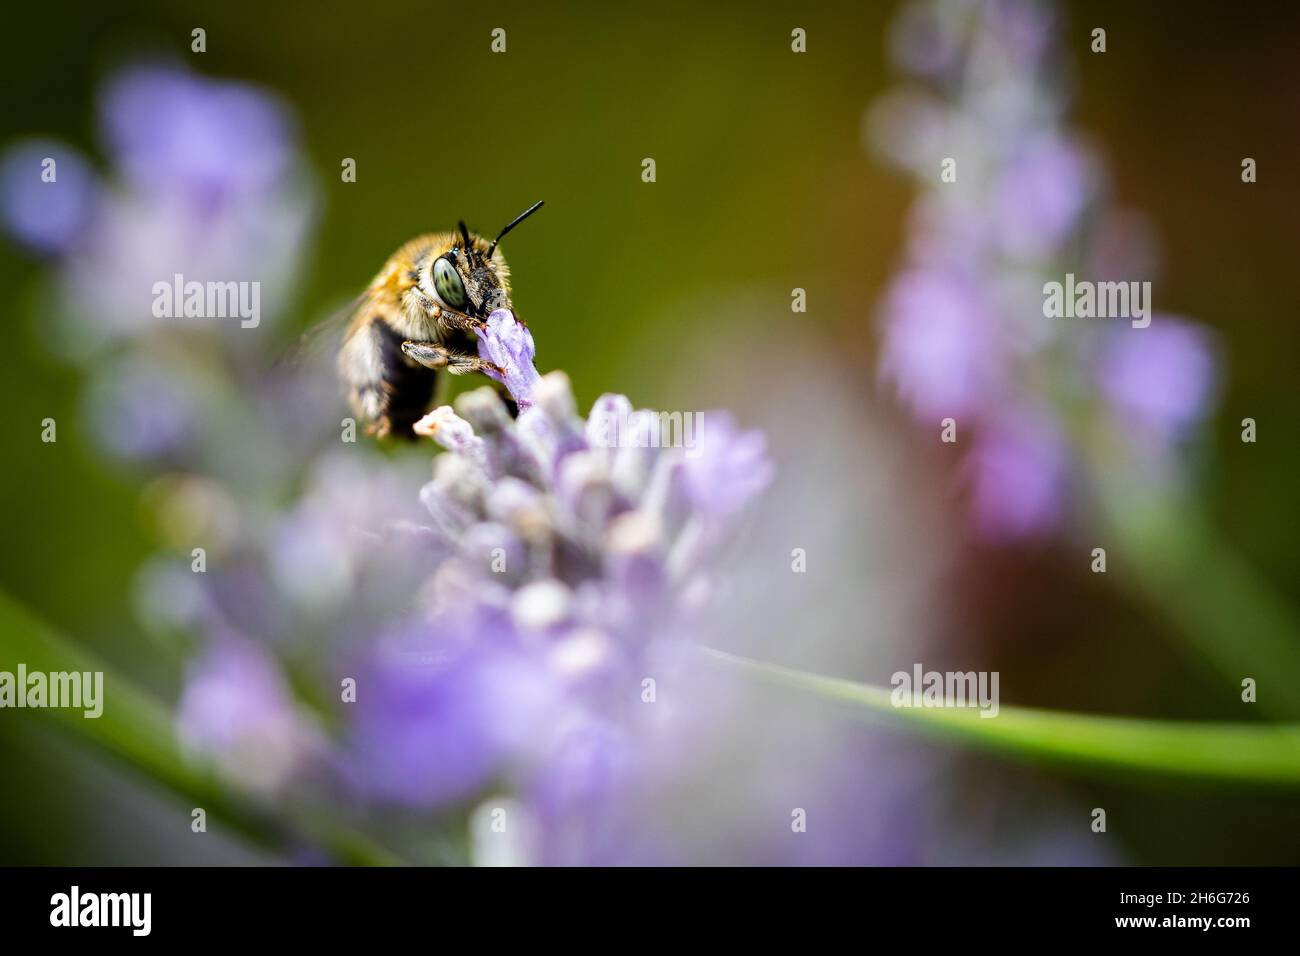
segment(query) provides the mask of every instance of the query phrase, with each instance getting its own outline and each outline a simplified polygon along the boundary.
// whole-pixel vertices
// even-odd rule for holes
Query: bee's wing
[[[293,340],[270,364],[263,367],[257,394],[270,423],[291,447],[312,447],[338,425],[336,410],[341,411],[341,389],[335,362],[339,349],[346,336],[350,321],[365,297],[361,297],[324,312],[324,317]]]
[[[350,321],[367,298],[367,293],[363,293],[328,313],[326,317],[303,332],[280,354],[273,364],[273,371],[277,373],[289,373],[302,368],[324,364],[327,359],[331,361],[341,345]]]

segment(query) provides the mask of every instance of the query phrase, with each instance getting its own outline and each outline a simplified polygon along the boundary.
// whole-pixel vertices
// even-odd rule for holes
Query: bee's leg
[[[402,351],[409,358],[430,369],[445,369],[452,375],[491,371],[504,375],[503,369],[476,356],[452,351],[445,347],[435,344],[408,340],[402,343]]]
[[[447,367],[449,360],[449,352],[443,347],[430,343],[409,340],[401,342],[401,352],[410,359],[429,369],[439,370]]]
[[[506,374],[503,369],[476,356],[453,351],[443,346],[409,340],[402,343],[402,352],[413,360],[430,369],[444,369],[454,376],[476,372],[493,371],[500,375]],[[504,385],[495,379],[490,379],[491,384],[500,395],[512,418],[517,417],[519,412],[518,406]]]
[[[486,322],[468,315],[442,308],[439,319],[445,326],[467,334],[472,338],[475,332],[486,329]]]

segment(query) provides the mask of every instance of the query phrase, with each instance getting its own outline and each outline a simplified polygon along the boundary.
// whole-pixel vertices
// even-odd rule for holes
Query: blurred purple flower
[[[1050,258],[1076,228],[1095,188],[1090,156],[1080,147],[1057,136],[1038,136],[1017,147],[1008,160],[997,187],[996,204],[1000,237],[1008,254],[1020,258]]]
[[[0,159],[0,213],[6,230],[17,240],[38,253],[57,254],[65,252],[81,237],[88,226],[95,207],[99,187],[95,173],[80,154],[66,145],[46,140],[23,140],[9,147]],[[55,161],[52,169],[53,181],[46,181],[46,159]]]
[[[1205,415],[1214,398],[1217,382],[1216,363],[1210,333],[1204,328],[1173,316],[1156,313],[1146,329],[1119,328],[1111,335],[1100,361],[1097,374],[1103,392],[1121,420],[1132,421],[1165,442],[1177,442]]]
[[[165,459],[178,455],[188,446],[202,416],[192,383],[166,365],[141,356],[128,358],[105,367],[104,374],[93,379],[86,394],[85,404],[96,442],[113,456],[128,460]]]
[[[683,467],[686,487],[696,508],[706,514],[728,516],[746,507],[771,480],[773,469],[767,457],[765,436],[759,431],[741,431],[730,414],[722,413],[700,414],[695,447],[687,450]]]
[[[639,764],[644,761],[644,754],[638,754],[638,743],[629,731],[610,721],[590,720],[571,727],[562,733],[526,793],[527,801],[541,827],[538,856],[550,865],[614,865],[637,860],[642,848],[630,844],[633,835],[626,832],[624,815],[610,811],[624,803],[638,778]]]
[[[904,6],[892,23],[889,32],[890,49],[894,59],[912,72],[924,76],[939,76],[956,63],[963,37],[962,25],[952,12],[935,3],[911,3]]]
[[[287,783],[315,747],[314,731],[302,720],[275,658],[258,644],[240,637],[223,633],[189,665],[185,687],[177,708],[177,732],[187,750],[213,763],[225,779],[238,787],[261,792],[275,791]]]
[[[936,423],[943,417],[959,417],[978,412],[991,397],[998,384],[1002,358],[997,319],[982,302],[984,291],[978,283],[938,269],[908,270],[893,281],[884,306],[884,339],[881,366],[883,375],[897,386],[901,396],[920,419]]]
[[[183,194],[207,209],[233,196],[261,193],[277,187],[294,162],[294,136],[289,115],[269,94],[248,84],[208,79],[176,66],[144,66],[128,70],[111,79],[104,91],[100,117],[104,142],[128,183],[143,193],[156,195]]]
[[[188,281],[259,282],[261,322],[274,322],[283,312],[314,205],[314,183],[300,156],[291,115],[271,94],[253,86],[208,78],[179,66],[133,66],[108,78],[99,106],[100,126],[111,166],[97,185],[86,161],[71,149],[49,147],[58,162],[57,183],[41,183],[37,152],[47,149],[44,143],[24,145],[10,155],[0,173],[0,214],[11,232],[23,243],[61,256],[53,320],[68,325],[61,338],[77,346],[64,352],[85,361],[97,361],[111,341],[166,327],[180,331],[179,317],[155,315],[153,286],[182,274]],[[239,324],[216,319],[184,326],[219,334]],[[247,347],[259,337],[237,334],[231,343]]]
[[[995,47],[998,53],[1005,57],[1012,74],[1018,77],[1039,72],[1044,58],[1053,48],[1058,17],[1054,8],[1048,4],[1031,0],[989,0],[981,12],[988,16],[990,29],[977,36],[976,41]],[[950,10],[962,8],[944,0],[936,1]]]
[[[990,541],[1003,541],[1043,535],[1056,529],[1060,521],[1067,480],[1068,446],[1049,415],[1001,414],[998,419],[984,425],[976,440],[975,450],[966,462],[972,489],[972,510],[977,529]]]
[[[903,8],[895,35],[895,54],[909,70],[934,83],[935,92],[888,93],[867,115],[877,150],[912,173],[924,187],[908,222],[907,261],[891,284],[879,316],[882,328],[881,376],[894,384],[901,399],[927,427],[949,416],[959,421],[976,443],[966,462],[976,525],[986,537],[1004,540],[1058,528],[1070,497],[1065,477],[1071,452],[1063,412],[1095,372],[1107,408],[1123,422],[1132,419],[1160,446],[1143,448],[1143,455],[1172,463],[1171,445],[1209,412],[1217,364],[1204,334],[1187,324],[1102,330],[1104,325],[1044,320],[1037,290],[1071,270],[1095,281],[1150,279],[1158,260],[1143,221],[1105,206],[1105,171],[1093,153],[1065,126],[1064,59],[1057,55],[1057,13],[1048,5],[1019,0],[972,4],[957,0],[914,0]],[[961,164],[946,181],[936,175],[935,162],[948,155]]]
[[[371,654],[358,679],[358,697],[348,731],[348,770],[358,791],[373,801],[416,807],[437,806],[470,797],[498,773],[552,706],[553,689],[543,669],[508,647],[491,646],[492,635],[483,635],[484,643],[451,653],[420,637],[396,645],[387,642]]]
[[[265,572],[280,599],[301,610],[337,616],[344,607],[363,611],[359,604],[364,592],[381,608],[419,585],[419,556],[433,544],[411,524],[422,512],[415,497],[424,469],[403,468],[340,449],[319,455],[296,503],[263,528],[260,544],[265,556]],[[375,586],[363,588],[367,574]]]

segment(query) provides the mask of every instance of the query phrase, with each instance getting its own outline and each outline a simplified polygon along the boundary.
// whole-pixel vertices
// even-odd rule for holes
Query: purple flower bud
[[[101,121],[105,142],[130,183],[147,195],[182,195],[205,209],[232,199],[274,188],[292,164],[292,128],[286,111],[265,92],[247,84],[217,81],[171,66],[143,66],[124,71],[111,79],[101,103]]]
[[[972,488],[972,509],[977,528],[985,538],[996,541],[1039,536],[1054,531],[1060,520],[1066,495],[1068,452],[1066,444],[1053,419],[1047,415],[1019,412],[1000,416],[996,421],[981,426],[974,451],[966,463]]]
[[[505,385],[521,409],[533,405],[533,392],[539,379],[534,363],[535,347],[531,332],[517,321],[509,310],[497,310],[489,315],[486,330],[476,329],[479,340],[479,357],[505,370],[503,374],[491,369],[487,372],[489,376]]]
[[[1008,254],[1022,258],[1041,258],[1051,254],[1073,233],[1096,188],[1092,157],[1078,145],[1058,135],[1040,135],[1017,148],[1002,171],[996,197],[997,222],[1000,238]]]
[[[440,445],[449,450],[462,455],[481,465],[486,463],[482,439],[475,436],[470,425],[458,416],[447,406],[439,406],[413,425],[416,434],[432,438]]]
[[[706,412],[701,415],[696,447],[686,454],[684,468],[687,487],[696,506],[708,514],[731,515],[748,506],[769,483],[774,469],[766,456],[766,437],[757,430],[742,431],[737,428],[733,418],[725,412]]]
[[[275,790],[284,784],[315,745],[313,731],[302,721],[294,705],[292,693],[275,660],[262,646],[237,636],[223,635],[190,665],[178,707],[177,724],[179,739],[193,753],[213,761],[222,775],[242,787],[259,791]]]
[[[1208,330],[1176,317],[1157,313],[1146,329],[1123,328],[1115,330],[1100,360],[1097,376],[1106,397],[1117,415],[1167,442],[1178,441],[1203,417],[1213,400],[1217,386],[1217,371],[1212,339]]]
[[[93,213],[99,189],[95,173],[79,153],[59,143],[42,140],[26,140],[9,147],[0,160],[0,216],[7,231],[18,241],[40,253],[55,254],[67,251],[83,233]]]
[[[943,417],[966,417],[981,408],[996,390],[1003,359],[996,316],[987,307],[980,284],[943,271],[927,269],[908,272],[895,279],[884,308],[885,328],[881,372],[895,383],[902,398],[922,421],[937,424]]]
[[[390,646],[375,656],[357,677],[357,698],[348,747],[350,774],[358,791],[376,801],[424,807],[468,797],[486,784],[506,754],[511,734],[518,730],[518,720],[529,716],[534,696],[527,692],[527,678],[517,662],[481,651],[456,654],[446,660],[435,654],[421,654],[419,643],[406,650]]]

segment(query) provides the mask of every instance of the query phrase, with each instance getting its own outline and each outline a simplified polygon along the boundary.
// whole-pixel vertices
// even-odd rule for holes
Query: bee
[[[440,370],[455,375],[489,371],[502,372],[478,356],[475,330],[485,328],[488,315],[498,309],[512,310],[508,266],[496,247],[503,237],[544,205],[539,201],[507,224],[490,243],[467,229],[463,220],[455,233],[423,234],[402,245],[387,261],[359,299],[349,321],[335,362],[354,412],[366,422],[369,435],[415,438],[412,426],[429,410]]]

